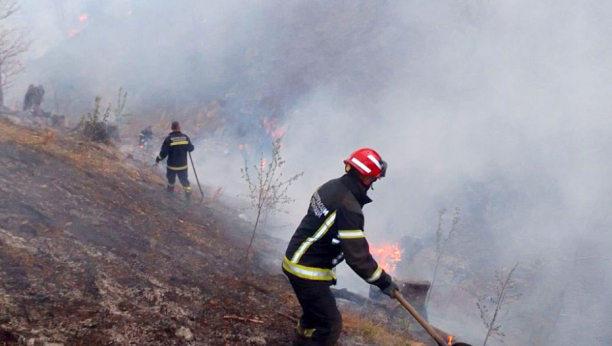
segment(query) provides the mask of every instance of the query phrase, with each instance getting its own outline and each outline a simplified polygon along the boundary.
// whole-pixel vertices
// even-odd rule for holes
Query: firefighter
[[[156,158],[156,165],[168,156],[167,167],[167,193],[172,194],[174,190],[174,186],[177,175],[185,191],[186,200],[189,202],[191,197],[191,187],[188,178],[188,153],[193,151],[194,147],[188,136],[182,133],[179,122],[174,121],[171,126],[172,132],[167,136],[162,145],[160,153]]]
[[[303,310],[303,314],[298,323],[293,343],[294,346],[319,345],[335,345],[341,333],[342,319],[330,287],[336,283],[335,266],[344,260],[365,281],[380,288],[389,297],[394,298],[393,291],[398,288],[391,276],[380,267],[369,252],[369,246],[364,234],[364,217],[362,210],[364,205],[371,202],[367,192],[375,181],[385,176],[387,165],[376,151],[365,148],[355,151],[345,162],[345,175],[340,178],[329,181],[317,189],[311,198],[309,209],[290,241],[283,260],[283,271],[288,278]]]
[[[150,125],[140,132],[139,137],[139,146],[143,147],[147,146],[150,141],[152,140],[153,136],[152,128]]]

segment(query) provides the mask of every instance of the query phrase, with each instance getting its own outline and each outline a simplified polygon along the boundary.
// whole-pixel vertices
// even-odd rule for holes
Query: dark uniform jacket
[[[188,136],[178,131],[176,131],[169,134],[164,141],[159,155],[156,160],[158,162],[168,157],[167,165],[167,169],[174,170],[184,170],[188,168],[188,153],[195,149]]]
[[[144,141],[147,140],[147,141],[151,140],[153,136],[153,132],[149,130],[145,129],[143,130],[142,130],[139,136],[140,141]]]
[[[391,285],[391,277],[380,268],[369,251],[369,246],[364,234],[364,218],[361,207],[372,201],[360,187],[356,179],[346,174],[343,177],[329,181],[318,189],[312,197],[308,211],[292,238],[286,251],[283,266],[285,273],[307,280],[326,281],[336,283],[335,266],[345,259],[347,263],[358,275],[369,283],[384,289]]]

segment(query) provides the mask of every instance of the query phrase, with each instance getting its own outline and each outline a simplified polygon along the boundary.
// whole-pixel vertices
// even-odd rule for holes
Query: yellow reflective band
[[[365,280],[369,283],[371,283],[379,279],[382,273],[382,270],[379,266],[374,273],[370,278],[369,278]]]
[[[312,336],[316,330],[317,329],[314,328],[310,329],[304,329],[304,337],[308,338],[312,338]]]
[[[359,230],[345,230],[341,231],[338,231],[338,238],[341,239],[350,239],[365,238],[363,231]]]
[[[332,281],[336,279],[336,275],[334,271],[330,269],[325,269],[305,266],[292,263],[284,256],[283,264],[283,268],[292,274],[298,277],[305,279],[317,281]]]
[[[312,237],[307,238],[300,246],[293,256],[291,262],[295,264],[299,262],[301,258],[310,246],[315,242],[324,236],[325,234],[333,224],[335,222],[336,214],[335,210],[326,220]]]
[[[167,166],[167,169],[174,170],[184,170],[188,168],[187,164],[186,166],[178,167]]]
[[[176,141],[178,142],[174,142],[170,143],[170,146],[182,145],[186,145],[190,143],[187,141]]]
[[[191,187],[189,186],[185,187],[184,188],[185,191],[190,191],[191,189]]]
[[[301,326],[299,320],[296,328],[298,333],[298,334],[307,338],[311,338],[314,333],[316,330],[316,328],[304,328]]]

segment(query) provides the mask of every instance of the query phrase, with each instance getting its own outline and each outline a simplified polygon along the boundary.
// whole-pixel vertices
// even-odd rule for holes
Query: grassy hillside
[[[255,261],[254,272],[246,275],[242,266],[246,239],[243,225],[230,207],[194,205],[186,208],[181,192],[172,197],[165,196],[163,175],[153,169],[139,166],[113,147],[90,143],[68,133],[18,126],[0,117],[0,283],[0,345],[263,345],[288,345],[300,309],[283,276]],[[343,336],[343,345],[367,344],[377,340],[379,345],[405,345],[410,344],[363,318],[347,315],[345,328],[350,334]],[[278,251],[266,248],[266,241],[259,241],[255,250]]]

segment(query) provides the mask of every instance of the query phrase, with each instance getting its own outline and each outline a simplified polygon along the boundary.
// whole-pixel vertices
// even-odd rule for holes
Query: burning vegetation
[[[401,262],[403,250],[401,250],[398,244],[391,244],[377,247],[371,247],[371,252],[374,257],[382,268],[389,273],[394,273],[396,269],[399,262]]]

